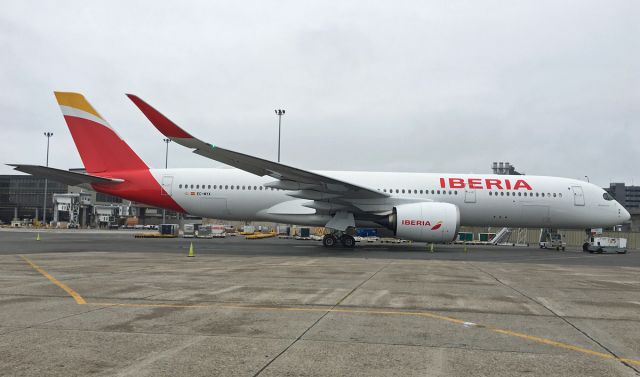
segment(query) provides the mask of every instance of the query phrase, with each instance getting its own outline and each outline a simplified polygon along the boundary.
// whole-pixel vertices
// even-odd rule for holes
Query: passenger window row
[[[280,189],[271,188],[262,186],[258,186],[242,185],[244,186],[236,185],[208,185],[202,184],[204,185],[196,184],[197,185],[191,184],[179,184],[178,187],[180,189],[203,189],[226,190],[250,190],[259,191],[266,190],[264,191],[270,190],[272,191],[277,190],[279,191]]]
[[[202,189],[225,190],[246,190],[261,191],[265,190],[278,191],[283,191],[280,189],[262,186],[238,185],[221,185],[179,184],[178,189]],[[386,193],[393,193],[431,195],[458,195],[458,190],[432,190],[404,189],[378,189],[378,191],[382,191]],[[490,196],[497,196],[540,197],[557,197],[562,198],[562,193],[517,192],[503,191],[489,191]]]
[[[386,193],[390,193],[415,194],[427,194],[432,193],[430,194],[445,195],[458,195],[458,190],[430,190],[404,189],[378,189],[378,191],[382,191]]]
[[[547,198],[553,197],[557,197],[561,198],[562,197],[562,193],[544,193],[534,192],[536,193],[530,192],[515,192],[503,191],[499,192],[495,191],[494,192],[490,191],[489,194],[491,196],[523,196],[527,197],[527,196],[531,197],[535,196],[536,197],[549,197]]]

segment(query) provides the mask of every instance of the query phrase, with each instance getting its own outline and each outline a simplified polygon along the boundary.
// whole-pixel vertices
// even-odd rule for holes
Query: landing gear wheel
[[[340,240],[343,246],[348,248],[352,248],[355,247],[356,242],[354,238],[354,237],[351,236],[346,234],[342,236],[341,236]]]
[[[324,236],[322,241],[324,247],[333,247],[337,244],[337,240],[338,241],[336,237],[330,234]]]

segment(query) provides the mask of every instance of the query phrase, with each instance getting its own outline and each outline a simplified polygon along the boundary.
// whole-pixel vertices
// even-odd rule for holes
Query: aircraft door
[[[465,203],[475,203],[476,201],[476,190],[473,190],[465,189]]]
[[[172,195],[172,190],[173,176],[163,176],[162,179],[162,185],[163,191],[162,189],[161,195]]]
[[[572,190],[574,199],[574,205],[577,206],[584,206],[585,204],[585,200],[583,190],[581,186],[571,186]]]

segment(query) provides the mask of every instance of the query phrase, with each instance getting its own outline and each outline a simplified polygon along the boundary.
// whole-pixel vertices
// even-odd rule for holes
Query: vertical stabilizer
[[[72,136],[85,168],[88,173],[99,173],[104,172],[148,169],[147,165],[137,155],[119,136],[111,127],[107,121],[92,107],[82,94],[69,92],[55,92],[56,98]]]

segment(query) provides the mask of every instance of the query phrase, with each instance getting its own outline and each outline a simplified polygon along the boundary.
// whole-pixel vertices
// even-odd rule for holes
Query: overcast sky
[[[45,164],[46,131],[52,131],[50,166],[66,169],[83,166],[52,93],[56,90],[81,92],[151,167],[164,167],[164,145],[161,135],[123,94],[136,93],[197,137],[223,147],[275,160],[277,152],[277,108],[287,109],[283,119],[282,162],[306,169],[480,173],[489,173],[491,161],[509,161],[528,174],[589,178],[604,187],[612,180],[640,184],[640,26],[640,1],[625,1],[285,1],[171,2],[151,1],[36,1],[10,0],[4,2],[0,14],[0,163]],[[169,167],[215,167],[219,165],[173,143],[169,153]],[[0,175],[13,172],[9,167],[1,166]]]

